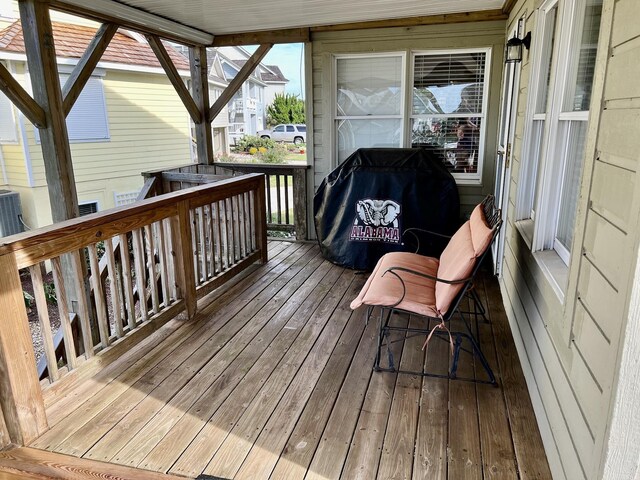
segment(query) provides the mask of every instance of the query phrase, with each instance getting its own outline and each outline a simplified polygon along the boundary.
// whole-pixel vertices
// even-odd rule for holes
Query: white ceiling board
[[[503,7],[504,0],[312,0],[191,0],[187,1],[169,0],[107,0],[120,5],[124,4],[177,22],[183,25],[214,34],[214,35],[302,27],[414,17],[499,9]],[[92,10],[92,2],[83,2],[84,8]]]

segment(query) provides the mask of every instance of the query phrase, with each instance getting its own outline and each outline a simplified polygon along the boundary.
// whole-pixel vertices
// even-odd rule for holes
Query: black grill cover
[[[392,149],[372,148],[357,150],[323,180],[314,197],[314,213],[316,232],[323,256],[334,263],[359,270],[371,270],[382,255],[392,251],[415,251],[415,242],[403,244],[402,234],[406,229],[416,227],[450,235],[459,227],[459,197],[455,180],[443,164],[438,154],[428,149]],[[439,256],[443,247],[442,243],[421,243],[421,254]]]

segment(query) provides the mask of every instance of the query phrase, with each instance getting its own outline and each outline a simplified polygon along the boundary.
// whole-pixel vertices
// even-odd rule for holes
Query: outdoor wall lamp
[[[515,35],[510,39],[508,41],[506,45],[505,63],[518,63],[522,61],[523,55],[523,46],[529,51],[531,40],[531,32],[528,32],[524,38],[520,39]]]

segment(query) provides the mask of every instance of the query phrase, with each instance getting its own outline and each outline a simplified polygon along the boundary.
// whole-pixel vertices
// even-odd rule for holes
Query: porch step
[[[0,452],[0,479],[8,478],[17,479],[45,478],[68,479],[93,479],[99,478],[111,480],[183,480],[187,477],[170,475],[91,460],[74,457],[27,447],[22,447]]]

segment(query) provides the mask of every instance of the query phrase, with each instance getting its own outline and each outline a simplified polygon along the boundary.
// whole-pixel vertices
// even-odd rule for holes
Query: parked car
[[[292,142],[297,145],[302,143],[306,143],[306,125],[294,124],[280,124],[271,129],[262,130],[257,132],[257,135],[262,138],[269,138],[276,141],[287,142]]]

